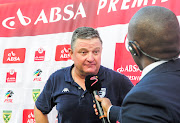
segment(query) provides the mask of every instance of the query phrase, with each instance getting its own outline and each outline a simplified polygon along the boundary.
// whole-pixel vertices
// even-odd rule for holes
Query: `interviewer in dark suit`
[[[109,119],[111,123],[115,123],[119,122],[124,123],[180,123],[180,61],[179,57],[180,49],[180,30],[178,21],[176,15],[171,11],[163,7],[153,6],[148,6],[141,9],[134,15],[130,21],[128,29],[129,50],[131,53],[134,60],[141,70],[143,70],[140,81],[125,97],[121,107],[116,106],[112,106],[111,102],[106,98],[102,98],[96,97],[102,104],[103,109],[105,114]],[[96,113],[97,115],[97,111],[95,108]]]

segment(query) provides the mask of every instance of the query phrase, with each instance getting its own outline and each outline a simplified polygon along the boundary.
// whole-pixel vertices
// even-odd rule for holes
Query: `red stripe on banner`
[[[127,36],[126,34],[124,41],[124,43],[116,43],[115,54],[114,66],[114,70],[127,76],[135,86],[140,80],[141,73],[142,73],[136,63],[134,62],[133,57],[132,58],[130,51],[129,53],[127,46],[128,48],[127,40]]]
[[[0,31],[1,29],[0,37],[26,36],[30,36],[48,34],[66,32],[71,32],[78,27],[83,26],[89,26],[94,28],[108,26],[118,24],[127,24],[136,11],[145,6],[154,5],[163,6],[172,10],[176,15],[180,15],[180,11],[179,7],[180,1],[178,0],[130,0],[88,0],[70,0],[72,1],[66,0],[39,0],[23,1],[17,0],[17,2],[9,2],[6,4],[0,4]]]

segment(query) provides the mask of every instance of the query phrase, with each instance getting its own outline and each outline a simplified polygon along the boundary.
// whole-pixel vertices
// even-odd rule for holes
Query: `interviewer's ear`
[[[135,56],[140,56],[140,54],[136,44],[132,41],[129,41],[129,43],[128,48],[131,54]]]

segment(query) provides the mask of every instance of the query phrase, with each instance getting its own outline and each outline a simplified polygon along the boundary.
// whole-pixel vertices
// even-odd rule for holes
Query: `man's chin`
[[[86,71],[85,73],[88,75],[96,75],[98,73],[95,71]]]
[[[92,75],[96,75],[98,72],[96,67],[94,66],[92,67],[84,67],[84,72],[89,75],[92,74]]]

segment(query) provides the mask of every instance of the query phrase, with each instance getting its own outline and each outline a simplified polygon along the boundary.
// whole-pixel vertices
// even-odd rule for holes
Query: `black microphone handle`
[[[99,118],[101,119],[102,123],[108,123],[106,116],[105,118],[104,115],[103,110],[101,106],[100,102],[95,99],[95,95],[99,95],[98,94],[97,90],[94,90],[93,93],[93,97],[96,104],[97,110],[98,108]]]

